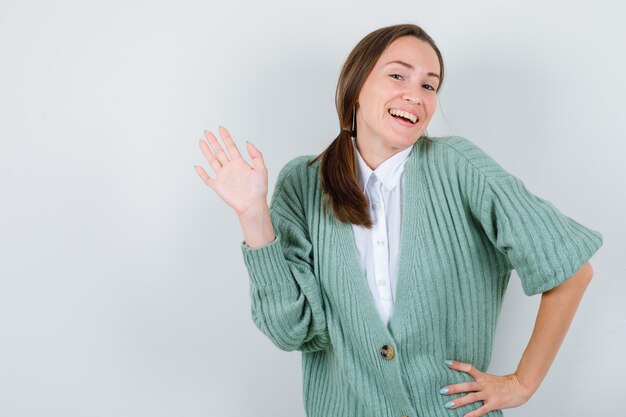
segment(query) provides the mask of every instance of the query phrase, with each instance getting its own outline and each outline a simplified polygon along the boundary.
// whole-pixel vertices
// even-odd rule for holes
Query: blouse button
[[[383,246],[384,244],[384,240],[378,240],[377,243],[378,246]]]
[[[390,345],[385,345],[381,348],[380,352],[382,357],[387,360],[391,360],[395,355],[395,351],[394,348]]]
[[[378,203],[373,203],[373,207],[374,209],[378,209],[379,205]]]

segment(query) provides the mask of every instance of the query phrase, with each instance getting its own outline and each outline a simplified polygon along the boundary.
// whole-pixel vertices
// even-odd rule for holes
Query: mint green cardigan
[[[397,296],[390,324],[385,326],[379,316],[361,266],[351,225],[339,222],[330,212],[323,214],[318,160],[312,167],[305,164],[315,155],[303,155],[290,160],[279,173],[269,206],[276,240],[253,249],[242,240],[241,248],[250,279],[251,314],[255,325],[281,350],[302,352],[304,406],[308,417],[415,417],[462,416],[484,404],[478,401],[452,410],[443,407],[446,402],[467,394],[439,395],[438,390],[443,386],[474,380],[468,374],[450,369],[442,363],[446,358],[467,362],[486,373],[491,357],[496,324],[512,269],[517,271],[525,294],[529,296],[554,288],[580,269],[602,245],[603,235],[562,214],[554,205],[528,191],[521,180],[506,171],[470,140],[457,136],[421,137],[413,147],[403,173],[402,211]],[[485,416],[503,416],[502,410],[493,410]],[[391,348],[396,355],[386,354]]]

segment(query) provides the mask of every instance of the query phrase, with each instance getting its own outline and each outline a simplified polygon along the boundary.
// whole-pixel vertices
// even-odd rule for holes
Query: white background
[[[0,1],[0,417],[218,416],[303,416],[300,353],[280,351],[252,324],[248,277],[239,247],[243,235],[234,212],[195,175],[194,164],[210,169],[197,146],[205,128],[216,133],[220,123],[229,129],[242,150],[247,139],[263,151],[270,173],[270,196],[280,167],[297,155],[320,153],[340,131],[333,102],[337,76],[348,53],[364,35],[379,27],[399,23],[420,24],[435,40],[444,54],[446,74],[436,114],[428,130],[431,135],[465,135],[523,181],[531,191],[555,204],[565,214],[604,235],[604,245],[591,260],[595,274],[553,366],[537,393],[522,407],[505,410],[507,417],[617,415],[623,411],[622,392],[626,345],[625,274],[626,237],[624,96],[626,92],[625,5],[619,1],[441,1],[345,2],[69,1]],[[530,336],[541,296],[525,297],[515,274],[506,293],[489,374],[513,373]]]

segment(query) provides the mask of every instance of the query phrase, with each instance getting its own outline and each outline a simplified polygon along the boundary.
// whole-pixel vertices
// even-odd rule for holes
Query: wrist
[[[261,203],[252,205],[243,212],[238,213],[238,217],[244,236],[244,240],[249,247],[256,248],[275,241],[276,236],[273,229],[269,208],[266,202],[259,202]]]
[[[521,375],[518,371],[513,372],[513,376],[515,376],[519,383],[525,393],[527,400],[531,398],[534,394],[538,388],[538,384],[535,384],[530,381],[526,378]]]
[[[260,201],[253,204],[248,207],[244,210],[237,212],[237,216],[241,219],[251,219],[258,218],[265,215],[265,214],[269,213],[269,207],[266,201]]]

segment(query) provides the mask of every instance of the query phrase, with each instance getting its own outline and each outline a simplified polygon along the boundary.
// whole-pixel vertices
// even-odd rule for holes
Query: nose
[[[422,104],[422,100],[420,94],[421,92],[419,84],[418,86],[412,86],[408,87],[406,91],[404,92],[403,99],[410,101],[415,104]]]

